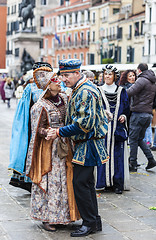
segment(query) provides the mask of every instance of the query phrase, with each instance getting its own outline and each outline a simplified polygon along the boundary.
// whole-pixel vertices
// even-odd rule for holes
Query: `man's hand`
[[[47,133],[47,135],[45,139],[48,140],[52,139],[53,140],[57,138],[57,136],[56,129],[54,128],[49,127]]]

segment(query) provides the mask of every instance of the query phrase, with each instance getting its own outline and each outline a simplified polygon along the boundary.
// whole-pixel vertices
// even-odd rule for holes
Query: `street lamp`
[[[100,55],[100,59],[102,59],[100,61],[102,65],[102,60],[104,56],[104,49],[105,51],[108,47],[108,39],[103,37],[101,37],[99,42],[99,39],[96,43],[96,47],[98,55]]]

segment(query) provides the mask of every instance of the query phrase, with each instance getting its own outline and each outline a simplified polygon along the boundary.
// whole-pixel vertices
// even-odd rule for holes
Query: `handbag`
[[[128,135],[126,127],[123,125],[118,125],[114,133],[115,139],[116,141],[121,142],[126,141],[128,139]]]

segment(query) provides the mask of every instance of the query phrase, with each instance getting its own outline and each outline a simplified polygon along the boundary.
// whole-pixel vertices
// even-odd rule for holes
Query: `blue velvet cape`
[[[29,137],[28,138],[29,132],[29,125],[30,109],[31,101],[36,102],[43,91],[43,90],[37,88],[36,84],[34,83],[30,83],[32,84],[28,84],[24,90],[22,97],[19,101],[14,118],[13,124],[12,127],[12,133],[10,145],[10,162],[8,168],[11,169],[15,170],[20,173],[22,174],[24,170],[25,165],[25,161],[27,153]]]

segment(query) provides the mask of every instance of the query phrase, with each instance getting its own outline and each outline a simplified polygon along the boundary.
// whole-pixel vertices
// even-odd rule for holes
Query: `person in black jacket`
[[[138,78],[134,84],[128,89],[127,90],[128,96],[131,97],[133,96],[133,102],[131,105],[130,109],[132,113],[130,119],[129,133],[130,151],[130,171],[137,171],[137,157],[138,145],[141,148],[148,160],[148,165],[146,166],[146,170],[150,169],[156,166],[156,162],[153,156],[149,147],[143,140],[145,135],[146,130],[148,127],[151,121],[152,117],[152,111],[153,101],[156,89],[156,77],[153,71],[152,70],[148,70],[148,65],[144,63],[140,63],[137,68],[137,72]]]

